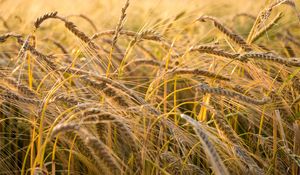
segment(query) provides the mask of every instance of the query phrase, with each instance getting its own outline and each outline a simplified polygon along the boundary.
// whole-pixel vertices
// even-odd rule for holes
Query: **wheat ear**
[[[20,38],[22,35],[10,32],[11,33],[7,33],[0,35],[0,42],[4,42],[9,38]]]
[[[58,68],[59,66],[55,62],[50,59],[52,58],[48,56],[43,54],[43,53],[40,52],[30,45],[29,44],[26,48],[30,51],[30,53],[38,58],[39,58],[46,62],[49,67],[54,70]],[[24,41],[20,38],[18,38],[18,43],[21,45],[25,44],[24,43]]]
[[[127,101],[127,99],[126,99],[124,94],[117,89],[109,85],[105,85],[107,86],[101,91],[114,102],[116,102],[118,106],[126,110],[127,110],[128,107],[130,107],[129,103]]]
[[[82,70],[74,68],[70,68],[62,67],[58,69],[58,71],[65,72],[77,75],[81,75],[79,78],[84,81],[88,83],[96,88],[101,88],[105,87],[105,84],[108,84],[121,91],[125,93],[130,97],[135,100],[136,103],[141,105],[145,105],[146,110],[147,109],[153,114],[159,115],[159,112],[150,105],[142,98],[139,96],[132,90],[128,88],[124,85],[107,77],[103,76],[96,75],[92,73]]]
[[[75,15],[77,14],[73,15],[69,15],[68,17],[74,17],[72,16],[77,17],[79,17],[85,20],[91,25],[94,30],[94,31],[98,31],[97,27],[93,21],[87,16],[83,14]]]
[[[215,18],[211,16],[207,16],[205,15],[198,18],[197,21],[204,22],[207,20],[208,20],[212,21],[215,27],[226,36],[229,38],[241,47],[243,50],[248,51],[252,50],[251,48],[241,36],[237,34],[220,22]]]
[[[119,174],[121,171],[122,173],[121,167],[117,161],[115,159],[112,154],[110,149],[100,140],[98,139],[94,136],[89,133],[86,129],[80,128],[78,132],[79,135],[86,145],[101,159],[102,159],[109,169],[111,170],[112,174]]]
[[[118,35],[123,35],[131,37],[135,37],[139,35],[140,38],[146,40],[156,41],[160,42],[164,40],[163,39],[161,35],[153,30],[147,30],[142,33],[144,34],[140,34],[137,32],[127,30],[123,30],[119,32]],[[95,33],[91,38],[91,40],[96,40],[94,39],[100,38],[107,35],[114,35],[115,37],[116,31],[114,30],[113,30],[102,31],[104,32]],[[170,47],[170,45],[168,43],[166,46]]]
[[[201,45],[195,45],[197,46],[193,46],[186,52],[196,52],[196,51],[200,53],[206,53],[212,55],[214,55],[226,58],[233,59],[238,59],[239,54],[237,53],[233,53],[227,52],[223,50],[216,47],[217,46]],[[177,56],[182,56],[187,53],[183,53],[185,54],[180,54]]]
[[[249,103],[259,105],[263,105],[269,102],[271,100],[268,98],[264,98],[260,100],[254,99],[239,93],[225,89],[217,87],[217,88],[210,87],[206,84],[200,84],[197,88],[198,90],[205,93],[209,93],[217,95],[221,95],[232,98],[243,101]]]
[[[121,14],[120,18],[116,27],[114,35],[112,41],[112,48],[113,48],[117,41],[119,34],[123,27],[125,18],[126,16],[126,11],[129,6],[130,3],[129,2],[131,1],[127,0],[126,1],[123,7],[122,6]]]
[[[300,60],[299,60],[295,58],[290,58],[292,59],[287,58],[283,58],[270,53],[252,52],[247,52],[249,53],[241,54],[239,57],[239,59],[244,60],[246,60],[250,58],[263,60],[276,62],[282,64],[286,65],[287,66],[294,66],[299,67],[300,65]]]
[[[156,60],[148,59],[136,59],[134,60],[133,60],[129,62],[125,65],[124,64],[124,68],[125,68],[131,65],[132,64],[134,64],[138,66],[139,65],[147,65],[157,67],[165,67],[165,64],[160,62]],[[170,65],[169,68],[171,67]]]
[[[193,128],[200,140],[203,145],[205,152],[213,168],[213,169],[217,175],[229,175],[229,173],[227,169],[223,163],[221,159],[214,146],[209,139],[209,138],[205,131],[202,129],[200,124],[196,121],[190,117],[184,114],[181,114],[182,119],[183,118],[189,123],[193,126]]]
[[[57,11],[53,12],[47,13],[40,17],[36,19],[35,23],[34,24],[35,28],[38,29],[43,22],[48,19],[53,18],[57,18]]]
[[[96,108],[90,108],[92,109],[85,110],[83,114],[84,120],[91,118],[98,120],[111,120],[117,127],[117,128],[120,132],[125,138],[126,142],[130,145],[134,154],[136,155],[138,164],[141,159],[139,153],[139,148],[136,140],[130,129],[125,123],[122,118],[124,118],[123,117],[107,112],[101,112],[103,111]]]
[[[31,98],[25,97],[5,87],[1,85],[0,86],[0,90],[2,90],[1,94],[0,92],[0,97],[5,100],[8,100],[12,102],[19,102],[33,104],[39,104],[40,101],[34,98]]]
[[[224,134],[233,144],[234,150],[237,156],[243,160],[246,165],[249,169],[248,171],[249,171],[255,174],[263,174],[261,169],[256,163],[248,154],[246,150],[241,145],[241,140],[236,133],[232,128],[226,121],[222,115],[215,111],[213,112],[215,113],[213,117],[216,124]]]
[[[234,21],[237,17],[242,17],[240,16],[246,17],[253,20],[256,20],[256,17],[254,15],[247,13],[240,13],[236,14],[233,18]]]
[[[80,101],[77,97],[73,96],[68,95],[70,96],[68,96],[63,94],[59,94],[61,95],[58,95],[53,98],[48,102],[50,103],[54,103],[58,101],[64,102],[71,106],[80,104]]]
[[[203,76],[211,78],[219,79],[221,80],[230,81],[230,78],[220,75],[216,74],[215,73],[204,70],[198,69],[176,69],[168,71],[165,73],[168,75],[172,74],[170,75],[179,75],[190,74],[198,76]]]
[[[101,141],[94,136],[90,134],[87,130],[83,128],[78,124],[73,123],[70,123],[66,124],[59,124],[53,128],[51,135],[53,137],[55,137],[58,133],[63,132],[72,131],[76,131],[87,147],[94,153],[94,157],[103,161],[103,162],[111,172],[109,173],[116,174],[122,172],[121,167],[115,159],[112,154],[110,149]],[[98,163],[100,164],[99,167],[102,163],[102,162]]]
[[[294,1],[292,0],[277,0],[276,2],[272,3],[269,7],[270,9],[271,7],[271,9],[280,5],[285,4],[290,6],[294,8],[296,7],[296,5]]]
[[[0,71],[0,76],[4,81],[13,86],[17,88],[19,92],[23,93],[25,95],[36,96],[36,93],[30,89],[26,86],[17,82],[14,78],[10,77],[9,77],[5,74],[1,72]]]
[[[299,147],[300,143],[300,120],[296,120],[294,123],[293,127],[294,131],[294,142],[293,151],[293,155],[295,155],[295,156],[295,162],[293,164],[293,171],[296,172],[294,173],[299,172],[300,166],[300,160],[299,162],[300,158],[299,156],[300,152],[300,145]],[[298,157],[296,157],[297,156],[298,154]],[[297,160],[296,158],[297,158],[298,158]],[[298,162],[296,161],[298,160]]]
[[[59,20],[63,22],[64,22],[66,28],[81,40],[90,46],[94,49],[99,49],[99,47],[93,42],[90,39],[84,32],[80,31],[77,27],[73,22],[69,21],[65,18],[57,15],[57,12],[51,12],[53,13],[48,13],[40,17],[36,20],[35,25],[36,29],[38,29],[43,22],[48,19],[54,18]]]
[[[282,13],[279,13],[273,20],[262,29],[260,30],[256,33],[255,34],[251,39],[250,43],[251,41],[251,43],[254,42],[263,36],[263,34],[269,31],[273,26],[277,24],[277,23],[282,17],[283,16]]]

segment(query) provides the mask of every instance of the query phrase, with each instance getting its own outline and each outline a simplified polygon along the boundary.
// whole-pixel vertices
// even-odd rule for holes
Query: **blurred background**
[[[3,20],[10,21],[7,25],[17,25],[18,31],[24,31],[24,29],[31,29],[33,23],[36,18],[46,13],[47,12],[56,11],[63,16],[83,14],[89,17],[100,29],[111,28],[115,26],[118,20],[122,6],[125,2],[125,0],[50,0],[0,0],[0,15]],[[190,17],[193,21],[192,15],[198,16],[205,13],[206,14],[214,15],[223,17],[233,13],[229,13],[234,10],[235,13],[249,12],[250,9],[252,14],[256,14],[260,7],[261,7],[268,2],[264,0],[132,0],[128,11],[127,24],[134,25],[128,27],[138,27],[150,25],[158,21],[156,19],[165,19],[173,17],[182,11],[189,14],[182,19],[183,21]],[[85,25],[85,21],[81,21],[80,25]],[[81,19],[74,18],[74,21]]]

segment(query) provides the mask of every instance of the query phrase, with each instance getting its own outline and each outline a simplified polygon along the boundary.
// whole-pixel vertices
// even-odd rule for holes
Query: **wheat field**
[[[214,174],[218,175],[241,174],[263,175],[300,174],[300,1],[296,0],[120,0],[99,1],[95,0],[53,0],[49,1],[33,0],[0,0],[0,163],[0,174],[25,175],[85,174],[98,175],[203,175]]]

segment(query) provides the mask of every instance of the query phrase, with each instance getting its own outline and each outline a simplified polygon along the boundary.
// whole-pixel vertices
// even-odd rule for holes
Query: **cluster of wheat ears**
[[[188,14],[183,11],[173,18],[165,21],[156,21],[165,24],[163,30],[147,29],[136,31],[124,29],[130,0],[125,1],[116,29],[97,32],[92,35],[82,30],[66,16],[57,12],[47,13],[36,19],[31,33],[17,33],[8,26],[9,21],[2,20],[4,29],[0,36],[0,78],[0,174],[215,174],[219,175],[234,174],[298,174],[300,169],[300,60],[297,56],[300,52],[299,18],[295,2],[291,0],[282,0],[270,3],[255,16],[249,13],[235,14],[231,22],[223,20],[216,16],[200,15],[196,19],[181,20]],[[50,31],[52,26],[64,24],[64,30],[59,33],[68,32],[80,43],[80,47],[70,52],[70,42],[56,40]],[[197,28],[204,25],[209,31],[200,43],[192,43],[190,39],[197,34]],[[250,26],[246,36],[238,34],[237,21],[245,21]],[[291,24],[279,25],[289,10],[295,15]],[[78,15],[96,31],[97,27],[88,16]],[[41,48],[47,46],[52,47],[53,53],[48,53]],[[179,31],[174,24],[178,21],[183,24]]]

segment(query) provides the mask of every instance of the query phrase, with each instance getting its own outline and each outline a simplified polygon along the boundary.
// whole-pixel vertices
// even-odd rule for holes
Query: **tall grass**
[[[24,2],[0,1],[0,136],[0,174],[146,174],[291,174],[296,175],[300,173],[300,57],[300,43],[298,2],[288,0],[259,2],[241,1],[206,1],[198,7],[198,2],[184,3],[180,1],[131,1],[127,0],[102,2],[92,1],[82,6],[83,2],[43,2],[32,0]],[[109,8],[111,13],[105,12],[104,7]]]

